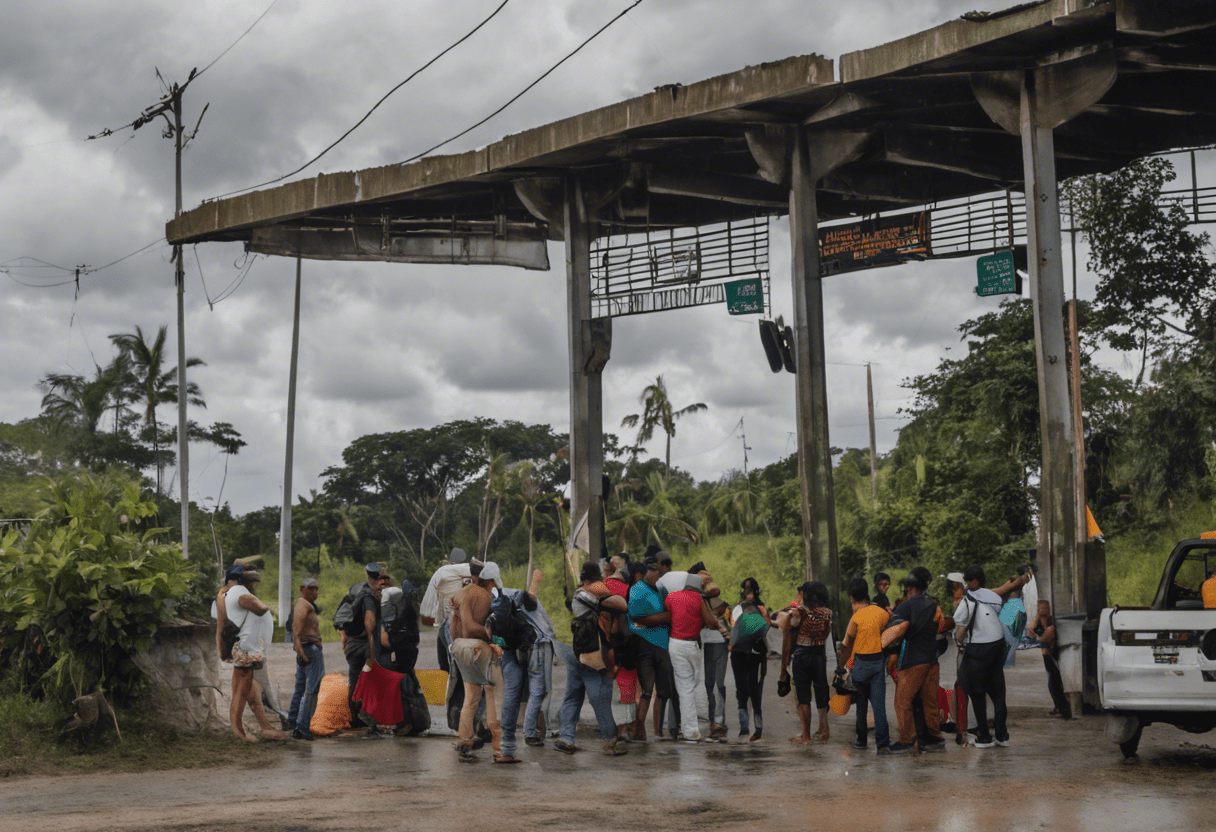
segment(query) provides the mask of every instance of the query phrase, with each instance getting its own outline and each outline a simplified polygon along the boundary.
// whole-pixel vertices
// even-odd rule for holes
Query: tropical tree
[[[167,326],[161,326],[153,340],[149,341],[140,327],[136,326],[134,333],[118,333],[109,336],[111,341],[128,363],[129,371],[126,382],[132,393],[132,401],[143,402],[143,420],[150,433],[157,459],[157,496],[161,490],[163,463],[160,452],[161,434],[155,410],[161,404],[177,404],[179,395],[176,366],[166,366],[168,357],[166,350]],[[186,393],[188,403],[200,407],[207,407],[196,382],[188,382]],[[206,365],[200,358],[191,357],[186,360],[186,368]]]
[[[621,427],[638,428],[634,446],[640,446],[652,439],[656,428],[661,428],[666,435],[665,464],[665,473],[670,471],[670,459],[671,441],[676,432],[676,422],[681,418],[692,413],[707,410],[707,405],[703,403],[696,403],[677,410],[671,403],[663,377],[659,375],[654,382],[644,388],[639,398],[643,408],[642,413],[628,415],[622,418]]]
[[[533,567],[536,512],[551,501],[554,495],[545,491],[539,483],[536,463],[529,461],[520,461],[511,470],[513,483],[517,493],[523,504],[522,518],[528,522],[529,539],[528,544],[529,560],[525,575],[531,576]]]

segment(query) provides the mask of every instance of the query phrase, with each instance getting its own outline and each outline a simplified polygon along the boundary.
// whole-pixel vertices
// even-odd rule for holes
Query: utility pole
[[[744,417],[741,417],[739,424],[741,435],[743,450],[743,471],[745,479],[748,477],[748,459],[747,452],[752,449],[747,445],[744,424]]]
[[[876,453],[876,434],[874,400],[872,381],[871,363],[866,362],[866,375],[868,406],[868,417],[870,452],[870,464],[872,499],[877,506],[878,488]]]
[[[292,514],[294,437],[299,339],[301,282],[302,260],[297,256],[292,340],[289,375],[284,476],[279,547],[278,612],[280,623],[286,628],[293,595],[292,576]]]
[[[189,468],[187,408],[188,390],[187,386],[184,311],[184,265],[181,244],[174,247],[177,325],[178,367],[178,462],[180,481],[182,557],[188,560],[189,550]],[[182,158],[183,142],[181,121],[182,113],[182,94],[186,88],[175,83],[170,91],[173,115],[173,135],[175,142],[175,219],[180,217],[182,210]]]

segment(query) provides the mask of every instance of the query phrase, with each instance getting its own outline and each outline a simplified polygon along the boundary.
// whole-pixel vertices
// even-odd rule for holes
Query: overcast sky
[[[64,266],[105,264],[158,238],[173,210],[173,150],[156,125],[85,143],[84,136],[129,122],[161,93],[154,66],[170,81],[212,61],[266,8],[269,0],[204,0],[189,4],[121,0],[77,0],[71,3],[7,2],[0,32],[0,261],[28,254]],[[548,274],[513,269],[304,262],[295,492],[320,487],[319,476],[357,436],[479,416],[568,426],[562,252],[554,247]],[[211,107],[184,161],[185,206],[295,169],[354,123],[380,96],[491,11],[500,0],[359,0],[280,0],[257,27],[189,89],[185,117],[191,124],[205,102]],[[648,0],[503,114],[448,148],[456,152],[674,82],[687,83],[749,65],[815,51],[831,59],[936,25],[976,7],[976,0],[807,0]],[[744,417],[752,467],[788,454],[794,429],[793,376],[769,374],[753,317],[733,318],[713,307],[616,320],[612,359],[604,374],[605,430],[616,431],[646,382],[663,373],[676,406],[703,400],[710,409],[680,422],[672,453],[676,464],[710,480],[743,462],[741,438],[731,430]],[[280,502],[294,261],[258,258],[231,297],[210,309],[207,302],[232,284],[244,257],[240,244],[205,244],[187,251],[187,352],[208,362],[191,376],[202,386],[209,408],[192,414],[199,422],[231,421],[250,444],[231,464],[223,498],[239,513]],[[957,325],[999,304],[974,297],[974,262],[963,259],[856,273],[825,284],[830,422],[833,445],[867,445],[864,361],[873,362],[879,451],[893,447],[906,394],[900,380],[931,369],[958,344]],[[397,162],[466,127],[499,105],[629,3],[625,0],[514,0],[486,28],[393,96],[361,128],[303,176]],[[29,288],[4,279],[0,333],[0,421],[14,422],[39,412],[38,379],[48,372],[88,372],[111,357],[108,334],[174,324],[173,268],[165,244],[83,279],[72,325],[74,287]],[[784,219],[772,221],[773,312],[791,317],[788,230]],[[220,487],[223,462],[210,446],[193,446],[191,497],[212,505]],[[49,282],[55,272],[25,270],[27,282]],[[1082,274],[1082,297],[1093,290]]]

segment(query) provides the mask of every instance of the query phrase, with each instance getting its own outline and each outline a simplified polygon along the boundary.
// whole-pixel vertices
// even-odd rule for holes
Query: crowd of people
[[[1005,584],[990,589],[979,565],[945,576],[952,614],[930,592],[933,574],[917,566],[900,583],[901,594],[892,599],[888,575],[852,579],[847,589],[851,610],[838,645],[830,592],[820,581],[806,581],[785,606],[770,609],[755,578],[742,580],[733,606],[701,562],[677,571],[670,554],[653,546],[637,560],[625,553],[582,565],[572,597],[570,644],[560,638],[538,595],[544,576],[535,570],[524,589],[505,588],[497,563],[470,560],[458,549],[433,575],[418,606],[408,581],[396,588],[385,566],[368,563],[366,581],[351,588],[334,616],[347,663],[348,703],[352,726],[367,726],[364,736],[417,735],[431,726],[416,674],[420,624],[437,628],[437,663],[448,675],[445,708],[460,762],[477,762],[476,751],[489,742],[495,764],[515,764],[521,709],[524,745],[577,752],[575,731],[584,702],[591,705],[604,755],[622,756],[628,743],[657,739],[688,743],[727,742],[726,668],[733,674],[739,741],[764,740],[763,699],[770,658],[779,656],[778,696],[794,694],[801,731],[789,741],[804,745],[830,741],[829,709],[834,697],[855,709],[855,747],[883,754],[944,749],[943,731],[953,728],[957,744],[982,748],[1010,745],[1004,671],[1023,636],[1041,645],[1056,714],[1071,717],[1053,654],[1054,630],[1048,602],[1038,601],[1033,619],[1026,613],[1021,594],[1034,575],[1029,564]],[[231,727],[236,736],[250,741],[241,721],[249,705],[266,738],[308,739],[324,669],[316,579],[305,579],[293,609],[289,631],[297,662],[295,689],[287,711],[268,701],[262,673],[274,621],[255,593],[257,572],[235,564],[216,597],[217,649],[232,666]],[[941,657],[954,647],[958,667],[953,695],[939,687]],[[553,695],[553,667],[558,660],[566,667],[566,690],[559,701]],[[700,688],[708,704],[709,731],[702,733],[697,714]],[[894,682],[894,715],[888,720],[886,680]],[[266,709],[279,713],[284,734],[270,726]],[[780,639],[780,652],[770,649],[770,634]],[[968,732],[968,703],[975,727]]]

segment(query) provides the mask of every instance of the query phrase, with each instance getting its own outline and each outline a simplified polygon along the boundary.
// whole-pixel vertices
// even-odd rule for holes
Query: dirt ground
[[[1038,652],[1023,652],[1009,673],[1012,747],[986,750],[950,746],[943,752],[885,757],[852,749],[852,716],[832,719],[832,740],[809,748],[788,743],[798,724],[790,700],[776,697],[777,660],[772,660],[765,692],[766,741],[755,745],[733,737],[738,725],[729,677],[727,720],[733,730],[731,743],[696,746],[655,741],[631,744],[627,757],[607,758],[598,753],[587,708],[578,734],[583,750],[570,757],[545,748],[519,747],[520,766],[494,766],[486,750],[477,765],[458,765],[450,737],[366,740],[354,737],[284,744],[262,768],[184,768],[151,772],[8,778],[0,782],[0,830],[243,830],[247,832],[344,829],[463,830],[482,823],[497,828],[654,830],[766,828],[774,824],[864,824],[903,830],[1110,830],[1211,828],[1211,795],[1216,776],[1216,753],[1207,737],[1193,737],[1163,725],[1146,730],[1138,763],[1124,764],[1117,747],[1104,736],[1102,718],[1091,717],[1066,723],[1046,715],[1050,705]],[[271,665],[285,707],[290,698],[292,665],[287,647],[277,647]],[[432,638],[424,641],[419,667],[436,666]],[[337,646],[328,646],[325,657],[330,671],[343,667]],[[953,679],[953,661],[943,662],[943,682]],[[558,695],[565,688],[561,669],[554,671]]]

